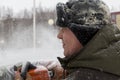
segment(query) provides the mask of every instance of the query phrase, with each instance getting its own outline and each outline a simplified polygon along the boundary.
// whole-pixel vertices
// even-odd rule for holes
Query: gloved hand
[[[56,66],[52,68],[52,65],[51,68],[54,73],[54,75],[52,79],[53,80],[61,80],[63,77],[63,69],[59,63],[56,63]]]
[[[63,73],[63,69],[58,61],[36,61],[38,62],[33,62],[34,65],[42,65],[46,67],[46,68],[54,73],[54,77],[53,75],[52,80],[58,80],[62,79]]]

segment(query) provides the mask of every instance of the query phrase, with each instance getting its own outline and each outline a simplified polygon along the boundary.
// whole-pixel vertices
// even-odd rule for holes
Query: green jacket
[[[66,69],[67,69],[69,73],[71,73],[75,71],[75,69],[83,67],[88,68],[94,69],[110,73],[120,76],[120,31],[117,27],[110,24],[111,25],[107,25],[97,32],[96,34],[91,40],[80,52],[75,54],[68,58],[58,58],[62,66]]]

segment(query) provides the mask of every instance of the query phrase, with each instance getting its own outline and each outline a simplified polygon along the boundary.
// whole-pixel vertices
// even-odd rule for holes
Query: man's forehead
[[[68,30],[70,28],[64,27],[60,27],[59,30]]]

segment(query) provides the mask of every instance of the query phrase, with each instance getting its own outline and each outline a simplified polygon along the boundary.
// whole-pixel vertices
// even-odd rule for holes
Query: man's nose
[[[57,38],[62,39],[62,33],[60,31],[57,36]]]

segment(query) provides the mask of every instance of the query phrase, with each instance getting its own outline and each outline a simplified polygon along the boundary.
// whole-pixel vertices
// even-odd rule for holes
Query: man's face
[[[64,51],[64,56],[68,57],[69,56],[70,56],[75,53],[76,53],[83,47],[79,41],[73,33],[69,28],[62,28],[59,33],[57,37],[62,40]]]

